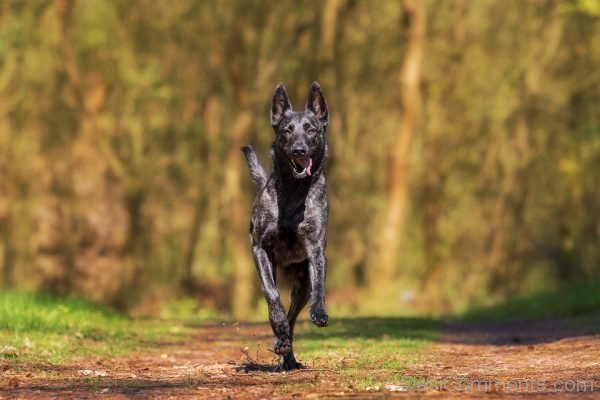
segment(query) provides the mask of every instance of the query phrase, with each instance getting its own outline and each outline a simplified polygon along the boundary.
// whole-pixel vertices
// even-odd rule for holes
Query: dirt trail
[[[515,396],[540,397],[552,394],[554,398],[587,397],[600,399],[600,335],[596,335],[600,320],[596,317],[585,321],[565,319],[491,324],[463,323],[448,324],[444,326],[442,340],[431,347],[427,362],[410,368],[406,375],[426,377],[420,388],[442,390],[446,393],[467,394],[474,396],[511,397]]]
[[[309,365],[307,369],[287,373],[271,372],[276,357],[267,350],[271,342],[270,329],[266,324],[233,326],[221,325],[194,328],[194,335],[183,344],[163,343],[156,347],[124,358],[83,358],[66,367],[42,364],[22,366],[9,359],[0,360],[0,398],[189,398],[314,398],[321,397],[332,398],[433,397],[444,398],[464,396],[502,398],[526,395],[531,399],[552,393],[554,398],[600,398],[600,335],[596,335],[598,324],[597,319],[585,323],[563,320],[505,324],[444,324],[440,341],[431,345],[422,361],[399,372],[406,377],[406,381],[393,381],[377,390],[359,392],[344,373],[330,364]]]

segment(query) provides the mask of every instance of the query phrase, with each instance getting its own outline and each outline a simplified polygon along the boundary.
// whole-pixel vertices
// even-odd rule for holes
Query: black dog
[[[321,327],[328,326],[328,316],[325,310],[325,294],[326,259],[324,253],[326,242],[326,230],[328,215],[327,192],[324,169],[328,151],[326,139],[326,128],[328,124],[328,108],[318,82],[313,82],[310,88],[305,111],[293,112],[286,90],[282,84],[277,85],[273,98],[271,112],[271,122],[276,136],[270,152],[273,163],[273,172],[269,178],[259,162],[253,149],[249,145],[242,148],[247,161],[252,179],[258,189],[250,224],[250,232],[253,255],[269,310],[269,319],[275,336],[274,352],[284,356],[283,369],[302,368],[293,355],[292,345],[294,326],[299,313],[311,297],[310,316],[313,323]],[[287,317],[276,286],[276,273],[279,266],[291,279],[291,302]]]

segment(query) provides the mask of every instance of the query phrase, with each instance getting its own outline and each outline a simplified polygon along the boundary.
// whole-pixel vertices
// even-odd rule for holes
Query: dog
[[[283,357],[282,367],[286,370],[302,368],[294,356],[292,344],[296,319],[310,299],[309,315],[312,322],[319,327],[328,326],[329,318],[325,308],[325,285],[327,262],[324,254],[327,236],[328,208],[325,166],[328,154],[326,131],[329,120],[327,103],[318,83],[313,82],[309,90],[307,102],[304,111],[293,111],[284,85],[280,83],[276,86],[271,105],[270,120],[276,136],[269,152],[274,166],[269,178],[251,146],[244,146],[242,150],[246,159],[252,180],[258,191],[254,204],[249,228],[253,256],[268,307],[270,323],[275,337],[273,348],[275,353]],[[286,316],[276,284],[278,268],[282,270],[291,281],[289,310]]]

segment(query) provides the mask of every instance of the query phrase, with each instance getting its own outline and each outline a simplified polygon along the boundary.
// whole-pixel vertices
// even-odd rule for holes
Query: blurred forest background
[[[0,3],[0,281],[3,288],[72,294],[102,302],[135,314],[153,313],[172,300],[241,318],[260,312],[264,302],[251,258],[247,228],[254,192],[239,146],[250,143],[256,148],[266,166],[273,133],[267,118],[274,84],[284,81],[295,107],[303,107],[310,82],[318,79],[330,104],[329,138],[331,153],[328,171],[330,198],[328,300],[333,314],[446,312],[522,294],[600,279],[600,0],[429,0],[223,1],[85,0],[5,0]]]

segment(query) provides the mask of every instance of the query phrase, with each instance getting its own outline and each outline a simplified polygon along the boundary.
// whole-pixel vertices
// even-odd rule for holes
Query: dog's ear
[[[326,101],[318,82],[314,81],[311,85],[309,92],[306,106],[306,110],[314,113],[321,122],[323,126],[327,126],[329,121],[328,109]]]
[[[284,116],[287,111],[291,110],[291,104],[288,97],[285,87],[282,83],[278,83],[275,90],[273,97],[271,111],[270,116],[272,125],[276,126],[280,123]]]

